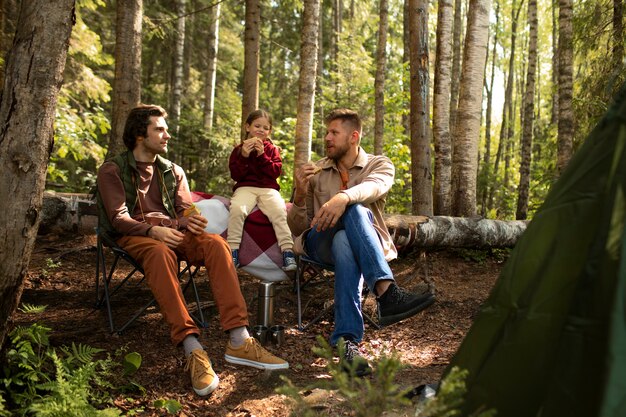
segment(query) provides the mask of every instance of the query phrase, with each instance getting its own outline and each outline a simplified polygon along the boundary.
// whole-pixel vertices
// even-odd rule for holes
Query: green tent
[[[516,245],[498,280],[450,365],[468,370],[465,416],[480,407],[495,408],[499,417],[525,416],[566,417],[626,416],[626,249],[625,245],[626,185],[626,89],[623,88],[617,101],[590,135],[571,161]]]

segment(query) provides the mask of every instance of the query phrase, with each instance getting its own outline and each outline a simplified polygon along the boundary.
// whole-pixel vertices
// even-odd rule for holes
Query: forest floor
[[[219,389],[204,399],[193,394],[188,376],[184,369],[184,355],[181,349],[171,345],[167,326],[156,309],[151,310],[121,335],[110,333],[105,309],[94,310],[95,293],[94,284],[96,250],[94,236],[81,236],[70,239],[48,235],[38,237],[25,284],[21,303],[48,306],[43,313],[31,316],[17,311],[13,318],[13,325],[27,325],[36,321],[51,328],[51,342],[55,345],[85,344],[112,352],[122,347],[141,353],[144,362],[132,379],[146,389],[145,395],[121,395],[114,401],[119,408],[141,410],[140,415],[153,416],[166,414],[163,410],[154,407],[156,399],[175,400],[182,404],[181,416],[275,417],[289,416],[293,405],[286,396],[276,393],[275,389],[284,384],[279,375],[287,376],[297,387],[306,388],[330,377],[324,360],[312,352],[318,334],[328,339],[333,326],[332,317],[326,317],[305,332],[297,331],[296,299],[291,282],[278,284],[275,298],[275,324],[286,325],[286,343],[279,348],[269,345],[267,349],[290,362],[290,370],[278,372],[267,372],[226,363],[223,355],[227,339],[220,329],[215,307],[204,308],[210,324],[201,337],[220,379]],[[417,252],[406,253],[391,263],[397,281],[406,288],[422,292],[428,282],[435,288],[437,302],[416,316],[378,331],[367,325],[362,354],[376,364],[376,357],[396,351],[404,367],[397,373],[395,382],[403,388],[412,388],[421,384],[437,382],[454,354],[497,278],[507,254],[502,251],[441,250],[428,252],[422,257]],[[256,323],[258,279],[240,272],[241,289],[248,304],[251,325]],[[305,320],[311,318],[332,295],[331,287],[323,282],[302,294],[305,301],[314,293],[316,297],[305,313]],[[320,415],[355,415],[344,406],[332,402],[332,392],[314,404]],[[211,300],[205,271],[199,280],[202,300]],[[129,315],[137,304],[128,302],[115,310]],[[408,406],[394,415],[414,416],[415,406]],[[365,309],[374,308],[370,297]],[[149,296],[146,285],[140,293]]]

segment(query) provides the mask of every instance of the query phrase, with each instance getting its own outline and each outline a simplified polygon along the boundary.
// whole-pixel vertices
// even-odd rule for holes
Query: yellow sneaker
[[[207,354],[203,349],[194,349],[191,353],[187,360],[185,367],[185,371],[190,371],[193,390],[200,396],[206,396],[215,390],[219,383],[219,378],[213,370]]]
[[[289,367],[289,363],[275,356],[262,347],[255,338],[249,337],[241,347],[234,348],[229,341],[226,349],[225,360],[230,363],[254,367],[260,369],[269,370],[286,369]]]

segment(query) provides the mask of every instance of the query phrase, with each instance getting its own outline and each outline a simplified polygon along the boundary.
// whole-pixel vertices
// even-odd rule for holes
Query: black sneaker
[[[371,374],[372,370],[365,358],[360,355],[358,344],[350,340],[345,340],[344,346],[343,357],[340,359],[342,370],[350,374],[354,373],[355,376],[362,377]]]
[[[435,296],[430,292],[418,295],[406,291],[399,287],[393,282],[382,296],[377,299],[378,303],[378,320],[380,326],[386,326],[412,316],[423,310],[435,302]]]

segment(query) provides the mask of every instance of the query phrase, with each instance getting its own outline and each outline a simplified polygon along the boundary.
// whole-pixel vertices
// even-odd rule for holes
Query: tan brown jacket
[[[397,252],[390,235],[386,227],[383,216],[387,193],[393,184],[395,169],[390,159],[386,157],[367,154],[363,148],[359,148],[359,154],[354,164],[349,170],[348,189],[341,191],[349,197],[351,204],[359,203],[371,210],[374,218],[374,226],[381,240],[385,256],[388,261],[397,258]],[[310,224],[316,212],[332,197],[340,191],[341,178],[335,162],[327,157],[315,163],[323,169],[317,174],[310,178],[304,207],[293,204],[288,214],[288,223],[293,234],[297,236],[295,240],[294,251],[298,254],[305,254],[303,243],[303,234],[310,229]]]

